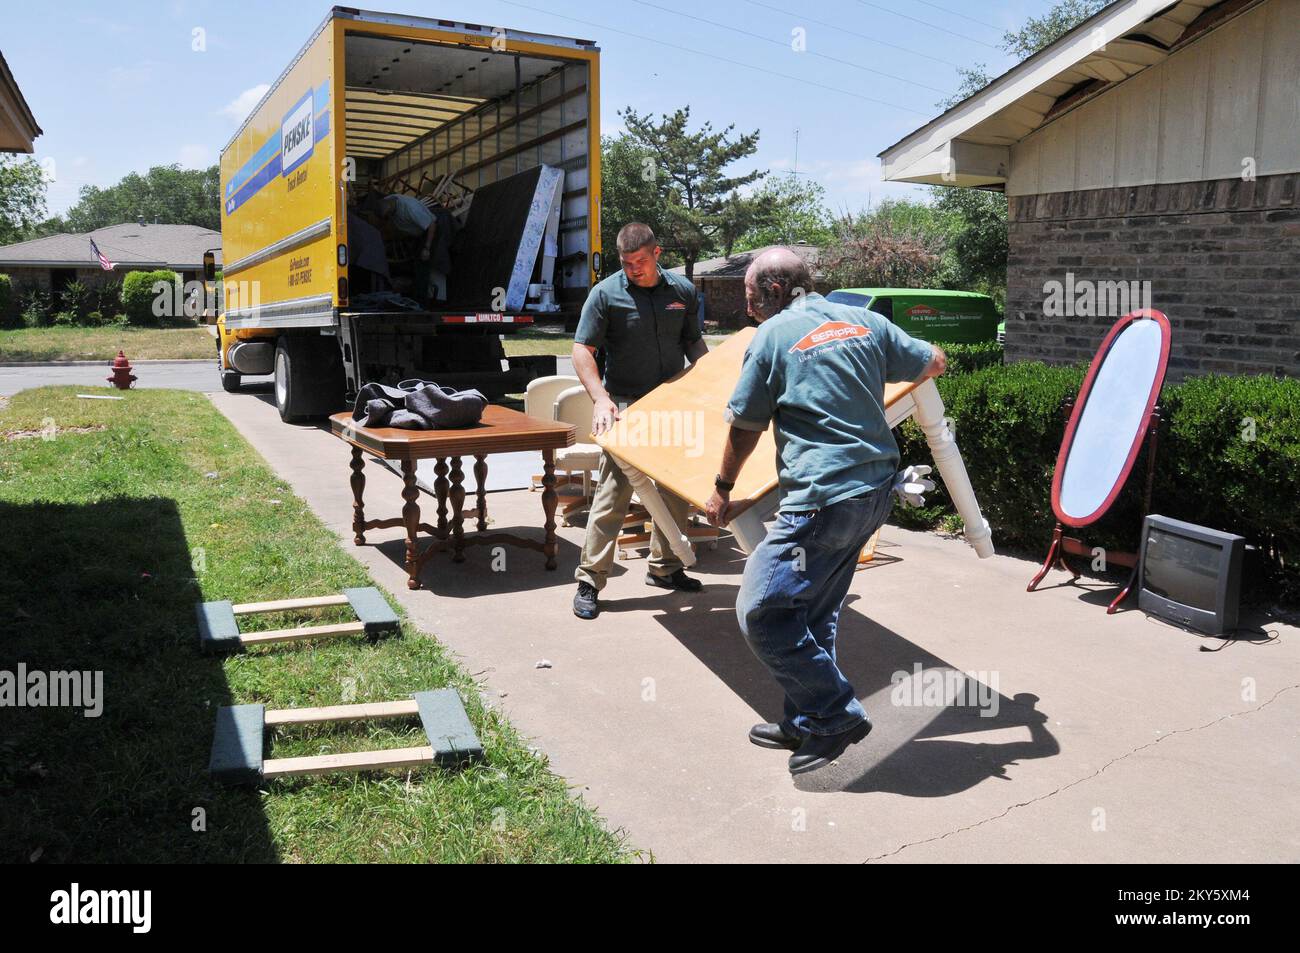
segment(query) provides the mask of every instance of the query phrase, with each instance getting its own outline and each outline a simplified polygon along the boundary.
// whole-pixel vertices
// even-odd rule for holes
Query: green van
[[[828,301],[867,308],[888,318],[909,334],[935,343],[976,343],[996,340],[1001,318],[990,296],[970,292],[942,290],[876,288],[851,288],[832,291],[826,297]]]

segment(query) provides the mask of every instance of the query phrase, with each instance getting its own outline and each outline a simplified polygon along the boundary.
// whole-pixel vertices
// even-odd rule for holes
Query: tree
[[[831,284],[837,287],[924,287],[934,284],[943,263],[945,240],[932,210],[919,203],[885,203],[879,208],[837,218],[833,224],[834,234],[821,255],[821,268]],[[930,210],[928,221],[924,212],[917,210]]]
[[[934,210],[948,219],[948,235],[943,282],[946,287],[980,291],[993,297],[1000,308],[1005,300],[1008,246],[1007,203],[1005,194],[977,189],[934,187]]]
[[[1022,60],[1044,48],[1105,7],[1111,0],[1062,0],[1040,18],[1029,18],[1021,30],[1004,34],[1002,44],[1004,51]]]
[[[603,263],[602,276],[613,273],[619,266],[615,242],[618,230],[627,222],[642,221],[660,234],[665,224],[658,208],[656,191],[647,184],[654,181],[654,156],[648,149],[637,144],[627,134],[616,137],[602,136],[601,174],[602,178],[600,226]]]
[[[218,167],[214,165],[206,170],[185,170],[176,165],[151,167],[144,175],[130,173],[114,185],[104,188],[85,186],[81,188],[78,201],[65,215],[68,230],[86,232],[108,226],[134,221],[141,217],[146,221],[162,224],[191,224],[215,230],[220,228],[220,191]]]
[[[823,245],[832,238],[831,216],[825,205],[825,188],[816,182],[790,172],[767,179],[750,198],[756,209],[751,225],[735,240],[735,250],[743,251],[775,244],[789,245],[803,240],[811,245]]]
[[[35,227],[46,213],[46,179],[44,171],[32,157],[17,157],[0,154],[0,245],[5,245],[26,239],[29,230]]]
[[[734,124],[717,133],[707,121],[695,133],[687,130],[691,110],[686,106],[656,121],[648,114],[641,116],[630,107],[619,113],[634,146],[647,151],[653,164],[642,169],[654,175],[638,187],[648,193],[644,202],[652,207],[659,225],[649,221],[665,248],[674,250],[684,261],[686,278],[692,279],[695,262],[720,245],[724,232],[734,233],[745,212],[739,190],[767,175],[766,170],[731,176],[724,174],[727,166],[756,152],[759,131],[732,138]]]

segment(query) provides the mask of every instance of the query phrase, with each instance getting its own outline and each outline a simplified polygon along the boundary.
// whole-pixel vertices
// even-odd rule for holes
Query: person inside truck
[[[395,194],[381,196],[371,193],[363,204],[363,210],[377,215],[382,223],[402,241],[412,261],[413,283],[410,296],[423,307],[429,307],[433,299],[444,301],[446,297],[446,278],[449,267],[447,251],[449,244],[449,229],[445,212],[440,216],[413,195]],[[430,285],[437,281],[436,296],[430,296]]]

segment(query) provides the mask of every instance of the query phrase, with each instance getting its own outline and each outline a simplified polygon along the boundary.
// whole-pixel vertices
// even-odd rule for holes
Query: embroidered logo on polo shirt
[[[839,321],[826,321],[803,337],[791,347],[789,353],[804,352],[826,345],[871,335],[870,327]]]
[[[685,304],[679,301],[674,301],[665,306],[667,310],[685,310],[686,308]]]

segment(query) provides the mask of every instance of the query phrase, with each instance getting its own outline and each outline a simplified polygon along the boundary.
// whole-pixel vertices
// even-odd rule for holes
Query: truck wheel
[[[274,391],[277,408],[283,421],[293,423],[327,415],[341,407],[344,381],[342,363],[336,344],[332,338],[289,335],[280,338],[277,343],[274,367]]]
[[[221,382],[223,390],[229,393],[238,393],[241,389],[241,376],[238,372],[223,370],[221,372]]]

